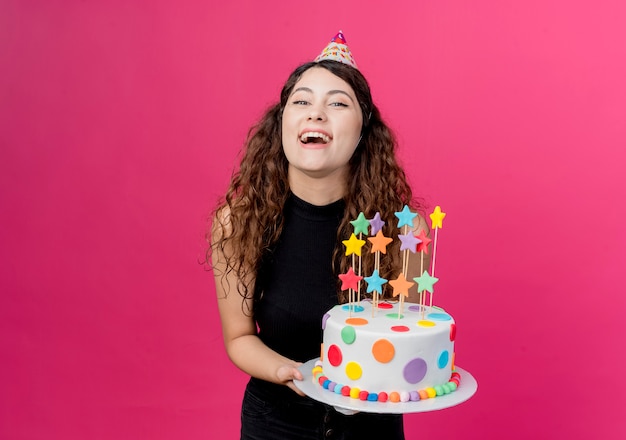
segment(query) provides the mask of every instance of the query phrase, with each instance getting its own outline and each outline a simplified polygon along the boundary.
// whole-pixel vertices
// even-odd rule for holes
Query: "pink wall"
[[[439,237],[437,268],[441,280],[434,299],[453,313],[459,323],[457,363],[475,374],[481,387],[474,399],[453,409],[407,417],[407,437],[482,439],[620,439],[626,437],[623,324],[626,307],[622,284],[625,261],[625,184],[621,169],[626,162],[626,8],[622,1],[401,1],[364,3],[360,1],[293,3],[283,9],[280,2],[160,2],[3,1],[0,7],[0,439],[181,439],[236,438],[238,430],[239,402],[246,378],[224,356],[211,276],[200,267],[206,215],[226,184],[247,128],[274,98],[292,67],[315,56],[336,30],[342,28],[382,110],[402,142],[401,154],[417,192],[449,213]]]

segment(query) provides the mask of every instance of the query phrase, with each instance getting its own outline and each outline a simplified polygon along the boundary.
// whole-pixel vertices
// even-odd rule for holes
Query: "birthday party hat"
[[[357,69],[357,66],[351,53],[346,43],[346,41],[342,31],[340,30],[332,39],[329,43],[315,60],[317,62],[323,60],[332,60],[347,64]]]

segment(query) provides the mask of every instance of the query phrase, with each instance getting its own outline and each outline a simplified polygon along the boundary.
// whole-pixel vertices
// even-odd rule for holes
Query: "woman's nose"
[[[325,113],[321,107],[313,105],[315,106],[311,106],[308,117],[308,120],[324,120],[326,117]]]

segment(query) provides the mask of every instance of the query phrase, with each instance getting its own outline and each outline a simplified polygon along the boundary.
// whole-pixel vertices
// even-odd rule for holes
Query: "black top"
[[[257,293],[261,297],[255,304],[255,317],[259,330],[259,337],[267,346],[290,359],[302,362],[319,357],[322,338],[321,321],[325,312],[338,303],[337,291],[338,281],[332,269],[333,252],[338,239],[337,231],[345,210],[344,202],[340,201],[321,207],[312,205],[291,194],[284,209],[285,221],[280,240],[264,260],[256,279]],[[288,387],[252,377],[247,387],[242,408],[242,433],[259,435],[259,430],[265,438],[295,438],[296,432],[317,433],[326,438],[336,433],[343,439],[368,438],[404,439],[402,415],[359,413],[345,417],[326,405],[298,395]],[[294,431],[289,437],[283,436],[281,429],[288,429]],[[262,401],[259,409],[258,398]]]
[[[338,239],[337,231],[346,206],[342,200],[323,206],[312,205],[291,194],[287,201],[284,210],[284,228],[279,241],[265,259],[258,274],[256,285],[261,298],[255,305],[255,317],[259,330],[259,338],[270,348],[294,361],[305,362],[320,355],[320,345],[322,341],[321,321],[325,312],[338,303],[337,292],[337,278],[332,269],[332,255]]]

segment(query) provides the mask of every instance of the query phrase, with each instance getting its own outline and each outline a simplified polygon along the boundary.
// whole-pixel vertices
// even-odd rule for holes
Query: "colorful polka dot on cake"
[[[363,318],[349,318],[345,320],[345,322],[346,324],[359,326],[367,325],[368,323],[367,319]]]
[[[327,354],[329,363],[333,366],[339,366],[342,362],[342,353],[340,348],[336,345],[331,345],[328,350]]]
[[[449,359],[449,355],[448,351],[444,350],[440,355],[438,359],[438,367],[441,368],[445,368],[448,364]]]
[[[322,320],[322,324],[321,327],[323,331],[326,327],[326,323],[330,316],[330,315],[331,314],[327,313],[323,316]]]
[[[347,363],[346,368],[346,376],[352,380],[358,380],[362,375],[362,370],[361,366],[357,363],[352,361]]]
[[[426,317],[429,319],[436,321],[448,321],[452,319],[451,316],[445,313],[429,313]]]
[[[342,329],[341,334],[342,340],[347,344],[353,344],[356,339],[356,332],[353,326],[347,326]]]
[[[403,372],[404,378],[408,383],[415,384],[419,383],[423,379],[427,372],[427,364],[423,359],[419,358],[415,358],[405,365]]]
[[[391,331],[396,332],[406,332],[410,331],[409,327],[402,325],[400,326],[393,326],[391,327]]]
[[[383,363],[387,363],[391,361],[394,357],[395,353],[395,349],[392,343],[386,339],[378,339],[372,347],[372,353],[375,359],[379,362]]]

